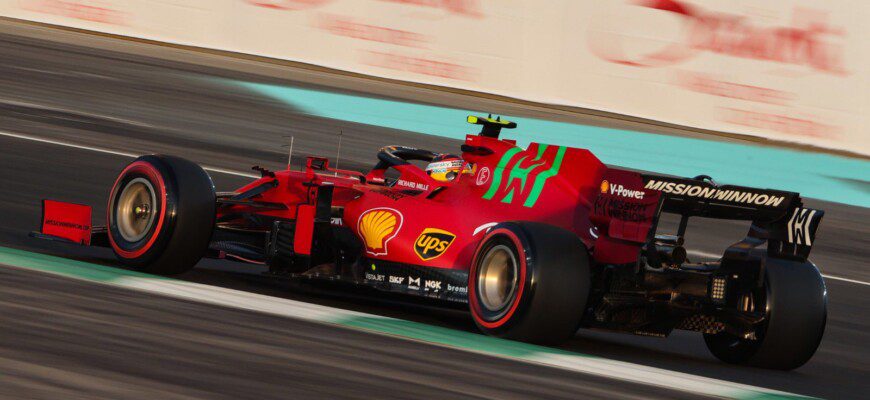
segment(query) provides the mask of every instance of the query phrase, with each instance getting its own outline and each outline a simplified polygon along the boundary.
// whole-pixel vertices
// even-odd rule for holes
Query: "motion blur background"
[[[341,168],[369,168],[380,145],[405,144],[453,153],[470,128],[464,123],[465,114],[498,113],[520,123],[509,135],[525,145],[532,141],[588,148],[608,164],[685,176],[709,173],[720,182],[799,191],[811,206],[827,210],[812,257],[829,280],[829,328],[816,357],[795,372],[757,371],[720,364],[708,355],[699,336],[681,332],[668,340],[582,333],[563,349],[636,365],[813,396],[863,399],[868,391],[870,326],[868,254],[870,249],[870,142],[867,131],[870,112],[870,2],[849,0],[718,1],[706,0],[525,1],[519,0],[0,0],[0,192],[15,194],[0,200],[0,265],[46,253],[113,266],[111,251],[40,244],[25,237],[39,222],[39,199],[54,198],[94,205],[96,215],[103,215],[109,184],[131,156],[155,152],[181,155],[208,166],[219,190],[232,190],[250,178],[250,165],[285,168],[287,136],[295,136],[297,154],[335,155],[337,132],[344,132]],[[60,279],[4,266],[0,271],[0,312],[9,322],[0,327],[0,395],[11,398],[104,397],[177,398],[462,397],[675,397],[687,394],[654,382],[644,386],[407,341]],[[208,262],[181,278],[187,282],[309,302],[420,323],[419,330],[450,329],[464,334],[475,329],[465,314],[362,297],[292,292],[227,263]],[[695,256],[714,255],[746,233],[744,225],[699,223],[692,245]]]
[[[152,40],[289,60],[379,77],[501,95],[536,102],[593,109],[710,130],[732,132],[870,156],[870,144],[865,138],[870,87],[870,46],[866,45],[870,4],[861,1],[833,0],[726,1],[640,0],[634,1],[402,0],[2,0],[0,9],[5,16]]]

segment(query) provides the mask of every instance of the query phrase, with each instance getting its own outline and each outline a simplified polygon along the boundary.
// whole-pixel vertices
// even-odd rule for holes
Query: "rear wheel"
[[[765,320],[757,329],[755,339],[741,338],[725,332],[704,335],[706,345],[713,355],[721,360],[729,363],[750,365],[765,368],[788,370],[800,367],[812,357],[819,345],[825,329],[827,313],[826,309],[827,295],[824,282],[817,268],[811,263],[799,263],[774,259],[767,259],[765,265],[766,276],[763,288],[751,296],[755,306],[765,313]]]
[[[523,341],[546,344],[554,344],[569,340],[576,332],[584,313],[590,285],[588,254],[584,245],[576,235],[566,230],[545,224],[521,222],[510,222],[497,225],[488,232],[477,251],[469,275],[469,300],[471,312],[477,326],[487,334]]]
[[[176,157],[157,155],[149,155],[138,158],[121,172],[110,193],[107,214],[109,240],[114,252],[123,263],[145,272],[160,274],[180,274],[192,268],[204,254],[207,249],[213,229],[215,214],[215,192],[211,179],[201,167],[189,161]]]

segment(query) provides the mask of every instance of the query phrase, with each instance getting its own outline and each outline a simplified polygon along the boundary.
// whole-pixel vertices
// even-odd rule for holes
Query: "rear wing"
[[[604,235],[596,240],[596,260],[621,264],[633,259],[634,249],[669,249],[670,253],[682,246],[690,217],[752,221],[747,238],[757,245],[767,242],[767,256],[804,261],[809,255],[824,211],[804,207],[799,193],[776,190],[717,184],[710,177],[683,178],[639,173],[610,167],[605,174],[592,216],[592,222]],[[672,235],[657,235],[659,219],[662,213],[678,214],[681,218],[677,232]],[[684,258],[669,256],[674,260]]]
[[[753,221],[748,237],[768,240],[768,255],[776,257],[805,261],[810,253],[817,230],[825,211],[804,207],[800,195],[794,192],[729,185],[717,185],[709,176],[700,176],[690,179],[647,174],[643,174],[644,189],[661,192],[661,212],[680,214],[682,218],[677,236],[681,237],[685,234],[686,224],[689,217],[698,217]]]
[[[643,176],[644,189],[655,190],[663,194],[663,211],[667,212],[701,217],[772,222],[781,218],[796,206],[800,206],[801,200],[798,193],[775,190],[729,185],[720,186],[707,176],[700,176],[693,179],[644,174]]]

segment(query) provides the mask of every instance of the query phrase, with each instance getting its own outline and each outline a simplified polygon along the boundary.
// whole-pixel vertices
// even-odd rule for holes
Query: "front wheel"
[[[210,241],[214,225],[216,204],[214,186],[208,174],[196,164],[180,158],[160,155],[148,155],[137,158],[122,171],[114,184],[110,193],[107,211],[108,231],[110,244],[118,258],[124,263],[144,272],[168,275],[182,273],[192,268],[204,254]]]
[[[590,287],[590,270],[587,250],[581,240],[572,232],[546,224],[525,222],[509,222],[497,225],[488,232],[477,250],[469,275],[469,300],[471,313],[477,326],[485,333],[510,339],[543,344],[556,344],[568,340],[576,333],[585,310]]]
[[[725,362],[773,369],[788,370],[800,367],[810,359],[818,348],[825,329],[827,313],[827,294],[825,284],[817,268],[810,262],[800,263],[768,258],[765,263],[765,276],[764,287],[754,295],[755,303],[765,314],[765,320],[757,328],[755,338],[751,339],[740,338],[725,332],[704,335],[706,345],[713,355]]]

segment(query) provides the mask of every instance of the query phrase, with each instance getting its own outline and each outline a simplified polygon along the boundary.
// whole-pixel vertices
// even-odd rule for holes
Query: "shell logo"
[[[399,211],[389,208],[375,208],[367,211],[360,215],[357,228],[360,236],[363,240],[367,253],[377,256],[388,254],[387,243],[396,236],[401,228],[403,220],[403,216]]]
[[[605,193],[606,194],[608,192],[610,185],[608,181],[607,180],[603,180],[600,187],[601,193]]]

